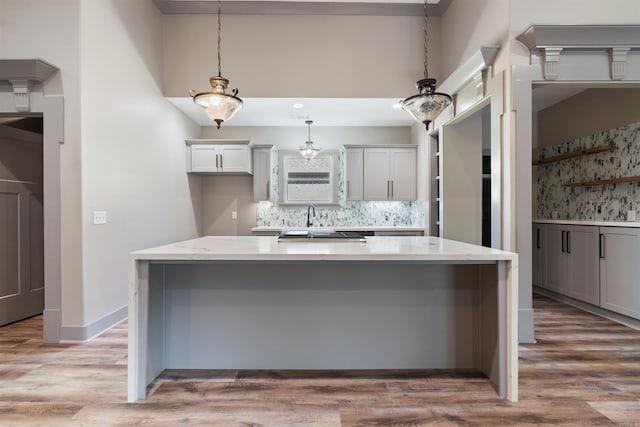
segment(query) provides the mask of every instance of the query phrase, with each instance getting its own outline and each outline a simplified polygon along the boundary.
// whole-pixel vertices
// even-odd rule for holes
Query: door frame
[[[45,296],[43,318],[43,342],[54,343],[60,342],[60,334],[62,322],[61,291],[61,218],[60,207],[61,203],[60,172],[60,145],[64,140],[64,114],[63,96],[45,96],[42,85],[36,85],[29,94],[30,102],[30,110],[26,112],[17,110],[15,103],[14,93],[10,91],[3,91],[0,85],[0,115],[41,115],[43,119],[43,205],[44,227],[44,270]]]

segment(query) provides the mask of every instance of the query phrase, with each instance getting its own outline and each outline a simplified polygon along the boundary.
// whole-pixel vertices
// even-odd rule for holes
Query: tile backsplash
[[[537,211],[533,217],[551,219],[554,211],[558,213],[558,219],[577,220],[625,221],[628,210],[640,210],[640,182],[598,185],[585,187],[563,187],[563,184],[570,183],[640,175],[640,123],[635,123],[573,140],[551,147],[540,149],[540,159],[602,145],[614,145],[617,150],[588,155],[558,162],[537,166],[538,172]]]
[[[341,206],[317,206],[314,226],[326,227],[375,226],[397,226],[424,227],[426,207],[426,202],[422,201],[401,202],[395,201],[383,201],[377,202],[370,201],[366,202],[347,202]],[[259,202],[257,206],[257,226],[284,227],[302,227],[306,225],[307,206],[295,207],[282,207],[269,202]]]
[[[338,176],[338,205],[332,206],[316,205],[316,215],[313,226],[328,227],[392,226],[425,227],[426,201],[346,201],[346,177],[344,173],[346,166],[346,149],[340,148],[338,155],[339,169]],[[256,225],[270,227],[302,227],[306,226],[307,206],[281,206],[274,202],[258,202],[256,212]],[[279,175],[278,162],[274,162],[271,172],[271,183],[279,183]],[[272,201],[279,200],[279,185],[271,185]],[[274,149],[273,154],[274,158],[278,159],[278,151]]]

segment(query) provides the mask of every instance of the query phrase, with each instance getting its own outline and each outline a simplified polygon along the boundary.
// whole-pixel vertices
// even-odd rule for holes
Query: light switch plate
[[[231,216],[231,218],[235,220],[236,218],[237,220],[237,211],[232,211]]]
[[[107,222],[107,212],[105,211],[93,211],[93,224],[96,225],[106,224]]]

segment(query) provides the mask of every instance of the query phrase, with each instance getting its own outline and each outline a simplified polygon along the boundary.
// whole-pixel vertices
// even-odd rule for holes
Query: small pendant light
[[[308,120],[304,122],[308,125],[308,138],[306,142],[305,141],[305,146],[299,147],[299,151],[302,156],[309,161],[317,156],[321,149],[313,147],[313,142],[310,137],[310,126],[313,122],[312,120]]]
[[[425,124],[427,130],[430,123],[438,117],[444,109],[452,103],[452,97],[447,94],[435,92],[436,80],[428,77],[427,56],[428,39],[427,32],[427,0],[424,0],[424,78],[417,81],[418,94],[407,98],[401,101],[402,108],[410,114],[417,121]]]
[[[193,98],[194,102],[205,110],[205,112],[210,119],[217,123],[217,128],[220,129],[221,124],[231,119],[243,106],[243,101],[237,97],[238,89],[233,89],[231,94],[224,93],[229,84],[229,80],[221,76],[221,0],[217,0],[218,9],[217,14],[217,36],[218,40],[217,49],[218,75],[210,78],[210,84],[212,87],[212,91],[198,93],[191,89],[189,93]]]

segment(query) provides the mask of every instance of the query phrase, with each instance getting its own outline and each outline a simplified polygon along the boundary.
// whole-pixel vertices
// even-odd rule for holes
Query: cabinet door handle
[[[561,235],[561,250],[564,254],[565,250],[565,232],[566,231],[562,230]]]
[[[348,179],[347,184],[347,198],[348,200],[351,196],[351,191],[350,182]]]
[[[388,179],[387,184],[387,198],[391,197],[390,196],[390,182]]]
[[[600,235],[599,233],[599,257],[602,259],[606,258],[605,257],[605,236],[602,232]]]
[[[218,158],[219,156],[217,153],[216,155],[216,169],[220,168],[219,167],[219,162]]]
[[[567,231],[566,237],[567,243],[566,245],[567,249],[567,253],[571,254],[571,231]]]
[[[394,196],[394,182],[395,181],[391,180],[391,198],[395,197]]]
[[[266,189],[267,201],[271,200],[270,199],[270,180],[267,180],[266,185]]]
[[[537,228],[536,231],[536,245],[537,249],[540,249],[540,228]]]
[[[223,156],[224,155],[220,154],[220,169],[223,169]]]

